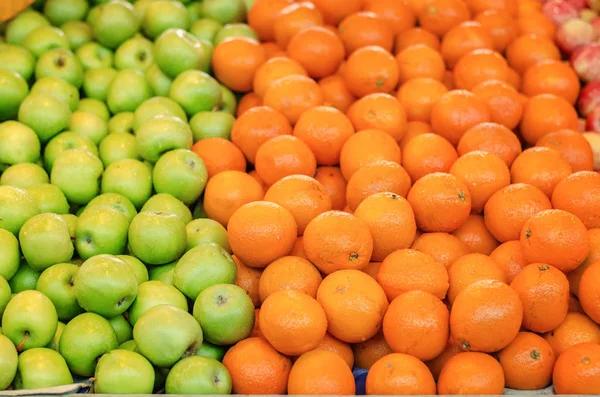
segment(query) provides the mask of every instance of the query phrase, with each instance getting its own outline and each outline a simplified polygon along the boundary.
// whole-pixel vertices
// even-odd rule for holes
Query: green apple
[[[253,39],[257,41],[260,39],[257,34],[251,27],[244,23],[232,23],[224,26],[216,33],[214,37],[212,42],[216,45],[229,38],[236,37],[244,37]]]
[[[68,127],[71,113],[68,103],[48,93],[42,92],[37,93],[30,93],[22,102],[18,112],[18,120],[33,129],[42,143],[46,143],[54,136]]]
[[[186,297],[176,288],[171,285],[161,281],[152,280],[143,283],[139,285],[138,294],[128,312],[130,322],[134,326],[140,317],[150,309],[163,304],[173,306],[185,311],[189,310]]]
[[[185,358],[174,365],[167,376],[165,390],[166,394],[209,394],[213,395],[226,394],[231,394],[232,386],[232,382],[231,377],[226,367],[218,361],[212,358],[196,356]]]
[[[183,357],[194,355],[202,342],[202,329],[193,316],[186,311],[170,305],[163,304],[150,309],[141,316],[136,323],[133,330],[134,339],[138,347],[139,352],[157,367],[168,368],[172,366]]]
[[[84,75],[83,90],[87,97],[99,100],[100,101],[105,101],[108,93],[108,88],[118,72],[111,67],[100,67],[93,69],[87,70]]]
[[[37,282],[36,290],[47,296],[55,306],[59,320],[64,321],[68,321],[84,311],[78,304],[75,296],[74,287],[74,280],[79,270],[79,266],[69,263],[59,263],[49,267],[42,272]]]
[[[115,256],[103,254],[95,256],[84,261],[74,281],[75,294],[78,302],[86,311],[96,313],[106,317],[113,317],[123,313],[129,308],[136,296],[138,287],[137,280],[132,268],[127,263]]]
[[[75,246],[80,257],[85,260],[99,254],[110,254],[115,255],[122,254],[125,250],[127,243],[127,235],[129,224],[129,220],[126,215],[114,207],[107,205],[96,205],[86,208],[78,219],[75,232]]]
[[[193,23],[190,28],[190,33],[197,38],[202,40],[206,40],[212,43],[216,34],[223,26],[222,24],[212,19],[206,18],[201,18]]]
[[[51,76],[61,78],[79,89],[83,85],[84,70],[79,58],[74,55],[71,51],[64,49],[51,49],[40,56],[36,64],[35,75],[36,79],[40,79],[44,77]]]
[[[119,349],[127,350],[130,351],[137,352],[137,345],[133,339],[123,342],[120,346],[119,344]]]
[[[111,82],[108,89],[106,101],[111,112],[114,114],[125,111],[134,111],[139,105],[152,96],[152,90],[145,78],[144,74],[140,71],[132,69],[120,70]]]
[[[118,342],[115,332],[108,320],[99,315],[92,313],[82,313],[67,323],[59,342],[59,352],[64,358],[71,372],[77,375],[88,377],[93,375],[95,370],[98,358],[104,354],[117,348]]]
[[[102,193],[118,193],[128,198],[136,208],[140,209],[144,204],[152,195],[152,175],[150,171],[141,161],[134,159],[121,159],[109,165],[105,170],[102,181]],[[127,137],[131,135],[119,134],[111,134],[109,137],[120,135],[120,136]]]
[[[195,355],[199,356],[206,357],[214,359],[218,361],[222,361],[225,354],[227,350],[227,346],[222,346],[214,345],[206,341],[203,341],[202,345]]]
[[[202,12],[204,16],[224,24],[236,22],[241,22],[245,19],[246,13],[246,9],[243,0],[204,0],[203,3]]]
[[[18,371],[14,383],[15,389],[19,390],[28,389],[40,389],[72,384],[73,378],[66,363],[64,358],[56,351],[45,347],[40,347],[31,349],[21,354],[18,359]]]
[[[75,51],[83,45],[89,42],[93,39],[93,33],[91,27],[85,22],[78,20],[72,20],[66,22],[59,27],[65,34],[69,42],[71,50]]]
[[[8,280],[12,278],[16,273],[20,263],[20,254],[19,243],[15,235],[7,230],[0,228],[0,275],[3,279]]]
[[[87,71],[99,68],[108,68],[112,67],[114,60],[114,56],[112,51],[96,42],[89,42],[76,49],[76,55],[80,61],[85,71]]]
[[[230,89],[223,85],[221,85],[222,100],[218,110],[233,115],[235,115],[237,107],[237,100],[235,95]]]
[[[154,188],[157,193],[167,193],[172,195],[188,205],[192,204],[199,198],[203,191],[208,179],[207,171],[203,161],[195,152],[185,149],[176,149],[168,152],[162,155],[156,163],[153,172],[153,182]]]
[[[0,186],[0,229],[4,229],[16,235],[18,235],[20,229],[25,222],[32,217],[38,214],[38,210],[35,202],[27,192],[26,190],[10,186]]]
[[[56,330],[58,320],[56,310],[51,300],[43,294],[34,290],[30,290],[16,293],[6,306],[2,317],[2,326],[3,334],[9,338],[15,345],[19,352],[33,348],[46,346],[52,339]]]
[[[186,7],[179,2],[167,0],[158,0],[149,4],[145,12],[142,24],[142,28],[146,36],[152,39],[156,38],[165,31],[170,28],[179,28],[185,30],[189,29],[190,21]]]
[[[0,318],[3,313],[8,303],[11,299],[12,295],[12,292],[9,284],[4,277],[0,276]]]
[[[108,123],[111,116],[108,108],[105,103],[97,99],[91,98],[84,98],[80,100],[77,110],[94,114],[100,117],[104,122]]]
[[[231,130],[236,119],[233,115],[222,111],[206,111],[197,113],[191,118],[190,123],[195,142],[203,139],[216,137],[229,140],[231,136]]]
[[[44,93],[51,94],[56,97],[67,103],[71,111],[75,111],[78,107],[80,102],[80,95],[78,89],[67,81],[58,77],[50,76],[39,78],[34,84],[31,89],[31,93]]]
[[[140,212],[132,221],[129,228],[129,247],[134,256],[147,264],[154,265],[159,265],[168,263],[178,258],[183,254],[186,244],[186,234],[185,225],[178,216],[164,212]]]
[[[38,58],[51,49],[61,49],[70,50],[70,44],[64,32],[58,28],[51,26],[40,26],[29,32],[23,40],[22,46],[30,51],[34,57]]]
[[[5,35],[7,43],[15,45],[22,45],[24,38],[32,31],[41,26],[46,26],[50,25],[49,21],[40,13],[32,9],[28,9],[16,15],[7,25]]]
[[[99,190],[99,180],[103,171],[103,165],[99,158],[93,154],[85,150],[77,149],[69,149],[60,154],[56,159],[52,168],[51,175],[51,183],[59,187],[71,203],[82,205],[86,204],[98,194]]]
[[[86,17],[89,7],[87,0],[46,0],[44,8],[44,13],[48,19],[53,25],[58,26],[69,21],[83,20]]]
[[[64,219],[59,215],[50,213],[43,213],[34,216],[25,222],[19,233],[19,239],[23,255],[31,267],[38,271],[42,271],[55,264],[69,261],[73,257],[74,249],[69,231],[68,225]],[[47,248],[52,246],[52,250]]]
[[[38,161],[40,157],[41,146],[38,138],[34,131],[29,127],[17,121],[10,120],[0,123],[0,142],[3,142],[0,146],[0,164],[9,165],[24,163],[34,163]]]
[[[247,338],[252,332],[254,326],[255,316],[253,303],[251,299],[247,294],[245,290],[234,284],[217,284],[203,290],[198,296],[193,307],[193,316],[200,324],[203,330],[206,341],[218,345],[232,345],[243,339]]]
[[[128,2],[121,0],[113,0],[105,4],[98,6],[99,12],[91,22],[95,37],[98,42],[106,47],[114,49],[133,36],[139,31],[139,22],[133,6]]]
[[[27,96],[29,92],[29,88],[26,82],[21,75],[13,71],[4,69],[0,69],[0,121],[3,121],[16,118],[21,104]]]
[[[247,12],[250,12],[256,0],[243,0],[246,7]]]
[[[95,374],[94,392],[100,394],[152,394],[154,386],[155,376],[154,369],[148,360],[139,354],[128,350],[118,349],[105,354],[99,359]]]
[[[95,198],[89,202],[87,207],[91,208],[97,206],[109,206],[114,208],[125,214],[129,221],[129,222],[134,218],[137,213],[137,211],[132,202],[125,196],[120,194],[114,193],[103,193]]]
[[[129,39],[120,45],[115,53],[115,67],[120,70],[127,69],[134,69],[144,71],[153,63],[153,43],[149,40],[141,36],[134,36],[133,38]]]
[[[133,337],[132,334],[132,326],[123,315],[119,315],[108,319],[116,334],[119,344],[123,343],[129,340]]]
[[[189,223],[192,219],[192,215],[190,209],[178,199],[171,195],[163,193],[164,194],[156,194],[149,199],[144,205],[141,210],[141,212],[162,212],[176,215],[185,224]]]
[[[15,72],[21,75],[25,81],[29,80],[33,74],[35,66],[35,59],[29,51],[22,47],[14,45],[6,44],[0,47],[0,68]]]
[[[144,264],[138,259],[132,256],[128,255],[117,255],[118,258],[121,259],[131,266],[137,281],[138,286],[145,282],[149,280],[148,270]],[[139,287],[138,289],[138,297],[139,295]]]
[[[53,338],[49,344],[46,347],[53,350],[58,352],[59,350],[59,342],[65,327],[65,323],[59,321],[58,324],[57,329]]]
[[[18,362],[18,354],[14,345],[6,336],[0,334],[0,390],[6,390],[11,384],[17,372]]]
[[[182,29],[171,28],[164,31],[155,41],[154,56],[155,62],[161,70],[166,75],[171,78],[175,78],[181,73],[188,70],[200,69],[204,64],[209,63],[209,59],[198,39],[190,33]]]
[[[69,232],[71,236],[71,238],[72,242],[75,238],[75,231],[78,218],[76,215],[68,213],[69,214],[63,214],[59,215],[67,222],[69,228]],[[69,262],[75,264],[80,265],[82,262],[81,258],[71,258],[73,259]]]
[[[69,205],[67,199],[59,188],[51,184],[47,183],[28,187],[26,190],[35,202],[40,213],[69,214]]]
[[[134,112],[122,112],[112,116],[108,123],[108,128],[109,134],[118,133],[122,133],[133,134],[133,130]]]
[[[190,117],[199,112],[212,110],[221,106],[222,97],[222,93],[220,85],[215,79],[206,73],[196,70],[189,70],[182,73],[175,78],[169,92],[169,97],[181,105]]]
[[[169,264],[157,266],[152,266],[149,270],[149,276],[150,280],[154,280],[163,282],[170,285],[173,285],[173,277],[174,269],[176,265],[176,261]]]
[[[193,1],[186,6],[190,22],[192,24],[198,20],[202,18],[202,6],[201,2],[195,1]]]
[[[32,268],[23,260],[20,265],[15,274],[8,280],[11,291],[14,294],[24,291],[31,290],[35,290],[38,279],[39,279],[40,273]]]
[[[97,115],[96,114],[82,111],[76,111],[72,113],[69,128],[70,131],[87,137],[97,145],[101,142],[104,137],[108,135],[108,131],[107,122]]]
[[[190,128],[188,124],[177,117],[171,116],[157,116],[143,123],[136,132],[137,148],[138,152],[142,158],[153,163],[159,160],[162,154],[175,149],[190,149],[193,144],[193,136]]]
[[[214,243],[220,246],[230,254],[232,253],[229,243],[227,229],[218,222],[208,218],[204,219],[196,219],[190,222],[186,225],[187,237],[187,249],[188,251],[199,245],[207,243]]]
[[[65,151],[74,149],[79,150],[83,150],[88,152],[95,156],[98,156],[98,150],[94,143],[88,137],[71,132],[62,132],[51,139],[46,146],[44,150],[44,165],[47,170],[51,171],[57,158],[59,158]]]
[[[89,11],[86,17],[85,21],[88,25],[92,26],[95,23],[99,16],[102,10],[101,7],[95,6],[89,10]],[[103,2],[99,2],[93,1],[92,4],[99,4]]]
[[[130,134],[118,133],[105,136],[99,146],[99,156],[105,167],[106,167],[120,160],[128,159],[132,159],[136,160],[141,159],[137,151],[137,142],[135,136]]]
[[[205,211],[203,203],[203,198],[201,198],[195,203],[194,207],[192,215],[193,215],[193,219],[203,219],[208,218],[208,216]]]
[[[167,97],[172,83],[172,79],[165,75],[155,63],[151,64],[146,71],[146,78],[153,91],[156,96]]]
[[[49,177],[45,170],[39,165],[31,163],[23,163],[19,164],[16,164],[9,167],[3,172],[0,178],[0,185],[8,185],[26,189],[33,186],[49,183]]]
[[[147,121],[159,115],[176,117],[187,123],[187,117],[185,112],[181,107],[181,106],[171,99],[166,97],[155,96],[142,103],[134,112],[134,120],[133,127],[135,132]]]

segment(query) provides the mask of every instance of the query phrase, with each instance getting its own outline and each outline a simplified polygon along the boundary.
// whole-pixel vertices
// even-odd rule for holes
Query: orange
[[[229,240],[233,253],[247,266],[258,268],[263,268],[273,261],[288,254],[291,250],[296,239],[297,229],[293,216],[288,210],[274,203],[263,201],[258,201],[251,203],[245,204],[236,210],[231,217],[227,226]]]
[[[579,301],[585,314],[586,314],[593,320],[598,323],[600,323],[600,289],[598,286],[598,276],[600,273],[600,261],[596,261],[590,265],[583,273],[580,280],[578,294]]]
[[[257,107],[262,106],[262,98],[255,93],[251,92],[244,95],[239,101],[236,111],[236,117],[238,118],[244,113],[248,110]]]
[[[560,325],[564,320],[568,311],[569,293],[569,283],[566,276],[556,268],[545,264],[534,263],[525,267],[516,276],[510,285],[518,294],[523,305],[523,326],[529,330],[540,333],[551,331]]]
[[[554,208],[567,211],[577,216],[589,230],[600,227],[600,174],[592,171],[581,171],[569,175],[557,184],[552,195],[552,203]]]
[[[362,166],[382,160],[392,161],[401,164],[401,151],[397,143],[390,135],[383,131],[378,129],[366,129],[358,132],[350,137],[343,146],[340,156],[340,168],[345,179],[349,180],[354,173]]]
[[[355,364],[357,368],[368,369],[376,362],[383,357],[392,353],[393,352],[385,340],[383,332],[379,332],[374,336],[366,341],[354,344],[352,346],[355,358]]]
[[[431,112],[431,124],[433,131],[437,134],[442,136],[455,146],[458,143],[465,132],[471,128],[481,123],[487,122],[491,120],[491,115],[488,105],[481,99],[469,91],[461,90],[452,90],[441,96],[433,106]]]
[[[468,352],[455,355],[448,360],[442,369],[438,381],[438,394],[443,395],[455,394],[456,395],[464,395],[468,394],[477,395],[500,395],[504,393],[504,388],[505,384],[503,370],[500,364],[491,356],[483,353],[475,352]]]
[[[288,45],[287,50],[290,57],[301,64],[312,78],[322,78],[334,74],[344,60],[345,56],[345,51],[343,43],[337,35],[326,28],[319,26],[311,26],[300,31],[292,37]]]
[[[535,262],[548,264],[555,267],[564,272],[568,272],[578,267],[585,259],[590,251],[590,243],[585,225],[575,216],[565,211],[553,209],[541,211],[528,219],[523,227],[520,237],[523,253],[526,259],[531,263]]]
[[[253,330],[250,336],[251,337],[258,337],[262,339],[264,339],[261,330],[260,332],[259,319],[259,314],[260,310],[259,308],[255,308],[254,321],[254,325]]]
[[[294,2],[293,0],[256,0],[252,7],[248,11],[247,17],[249,26],[256,32],[261,41],[271,41],[275,39],[274,30],[274,22],[281,10],[282,10]]]
[[[416,238],[411,247],[412,249],[417,250],[429,255],[436,261],[442,264],[448,269],[457,259],[470,253],[468,246],[458,238],[450,234],[438,232],[436,233],[424,233],[417,238]]]
[[[301,258],[306,259],[305,252],[304,254],[303,240],[303,236],[298,236],[295,241],[294,246],[290,252],[290,256],[300,257]]]
[[[412,8],[402,2],[394,0],[365,0],[364,3],[363,10],[372,12],[388,22],[393,31],[394,35],[400,34],[414,27],[416,22],[416,15]]]
[[[466,221],[460,228],[453,232],[454,237],[455,236],[465,243],[473,253],[480,253],[486,255],[490,255],[493,250],[498,247],[499,243],[489,231],[485,225],[484,219],[482,215],[475,214],[471,214]]]
[[[222,363],[227,368],[232,380],[232,392],[240,394],[282,394],[286,392],[291,365],[290,359],[281,354],[264,339],[260,337],[250,337],[239,342],[228,350],[223,359]]]
[[[600,344],[587,343],[571,347],[558,357],[553,372],[553,383],[557,394],[600,394]]]
[[[517,19],[518,35],[532,35],[550,38],[553,39],[557,29],[556,25],[545,15],[540,12],[526,14]]]
[[[337,25],[347,16],[360,10],[363,4],[363,0],[310,0],[321,12],[323,14],[326,24]]]
[[[253,170],[249,172],[248,175],[252,176],[259,184],[263,190],[263,192],[267,190],[267,187],[263,180],[259,177],[256,171],[257,170]]]
[[[556,60],[548,59],[536,63],[528,68],[523,76],[522,88],[522,92],[526,95],[531,97],[542,94],[553,94],[563,98],[572,105],[576,103],[580,90],[580,82],[578,76],[568,63]]]
[[[224,226],[227,226],[230,218],[234,212],[243,205],[252,202],[262,200],[264,196],[264,191],[261,185],[250,175],[240,171],[224,171],[210,178],[205,188],[203,202],[205,213],[212,219],[216,220]]]
[[[507,388],[519,390],[538,390],[546,388],[551,383],[552,372],[556,358],[553,350],[549,343],[540,336],[530,332],[519,332],[515,339],[505,348],[498,353],[498,359],[503,369]]]
[[[432,107],[435,102],[444,94],[449,90],[439,81],[429,78],[415,78],[408,81],[401,85],[397,95],[398,100],[406,111],[406,116],[409,121],[418,121],[429,122]]]
[[[458,344],[451,338],[449,338],[445,348],[440,354],[433,359],[426,362],[425,363],[433,375],[434,379],[438,379],[442,369],[446,362],[452,357],[458,354],[463,352]]]
[[[346,205],[346,188],[347,184],[339,167],[327,167],[323,166],[317,168],[315,179],[324,187],[330,198],[333,210],[343,210]]]
[[[354,128],[348,117],[340,111],[334,108],[326,106],[319,106],[307,110],[301,115],[293,129],[293,135],[300,139],[310,148],[314,155],[318,165],[326,165],[331,166],[339,164],[340,155],[343,145],[355,132]]]
[[[475,16],[474,20],[480,24],[488,32],[492,39],[495,50],[502,53],[504,52],[509,43],[513,41],[518,35],[518,29],[516,20],[506,11],[490,9],[479,13]]]
[[[368,46],[378,46],[389,52],[392,51],[394,40],[394,32],[391,25],[387,20],[373,12],[365,11],[361,11],[347,16],[339,25],[339,34],[345,46],[347,54],[351,54],[358,49]]]
[[[583,309],[582,309],[578,299],[576,296],[572,295],[570,295],[569,300],[569,312],[572,312],[583,313]]]
[[[222,171],[234,170],[246,172],[246,160],[242,151],[237,146],[227,139],[219,138],[207,138],[196,142],[191,149],[203,160],[207,170],[209,178]]]
[[[383,93],[375,93],[363,97],[352,104],[347,111],[347,115],[357,131],[369,129],[379,129],[389,134],[394,140],[399,141],[405,136],[407,124],[407,114],[403,105],[391,95]]]
[[[325,336],[327,328],[327,320],[324,310],[314,298],[302,292],[294,290],[280,290],[272,293],[264,300],[260,310],[259,317],[260,329],[266,340],[281,353],[288,355],[300,355],[315,348]]]
[[[362,271],[370,276],[375,279],[376,279],[382,263],[380,262],[375,262],[371,261]]]
[[[370,395],[407,395],[411,394],[422,395],[431,395],[436,393],[436,388],[435,381],[430,371],[424,363],[411,355],[399,353],[394,353],[383,357],[376,362],[371,368],[366,379],[366,392]]]
[[[416,136],[427,133],[431,132],[431,127],[428,123],[422,122],[414,121],[412,122],[408,122],[405,136],[403,138],[400,142],[400,146],[402,150],[403,150],[407,143],[411,140]]]
[[[426,175],[436,172],[448,172],[458,157],[455,149],[447,140],[439,135],[431,133],[426,133],[416,136],[407,143],[403,149],[402,164],[414,182]]]
[[[280,56],[284,56],[285,54],[276,42],[264,42],[260,44],[264,49],[267,60],[276,57]]]
[[[513,183],[527,183],[537,187],[545,193],[549,197],[551,197],[556,185],[572,173],[571,167],[567,159],[558,151],[554,149],[546,147],[533,147],[524,151],[516,158],[511,167],[510,173]]]
[[[594,157],[593,152],[589,143],[582,134],[576,131],[567,129],[562,129],[545,135],[537,141],[536,146],[543,146],[552,148],[558,150],[570,163],[573,172],[584,171],[592,171],[594,168]]]
[[[420,27],[414,27],[400,33],[396,38],[395,47],[395,54],[397,54],[403,50],[411,46],[421,44],[428,46],[435,50],[439,51],[440,47],[440,41],[438,37],[432,33]]]
[[[256,153],[255,166],[259,176],[269,187],[284,177],[296,174],[310,176],[314,176],[316,169],[316,160],[314,155],[308,146],[301,140],[294,136],[288,135],[282,135],[270,139],[261,145]]]
[[[320,88],[316,82],[308,77],[300,75],[291,75],[282,78],[274,82],[266,91],[263,98],[264,105],[268,106],[283,113],[288,119],[294,125],[303,112],[313,107],[324,104],[324,98]]]
[[[570,289],[572,294],[576,296],[578,295],[579,285],[582,276],[585,270],[593,263],[600,260],[600,229],[589,229],[587,233],[590,241],[590,251],[584,262],[573,271],[568,273],[567,275],[570,285]]]
[[[352,211],[355,211],[361,202],[373,194],[384,192],[395,194],[405,198],[411,186],[411,181],[410,177],[404,168],[396,163],[388,161],[379,161],[374,163],[368,164],[358,169],[349,180],[347,184],[346,195],[347,204]]]
[[[308,76],[307,72],[299,62],[285,56],[278,56],[268,60],[259,67],[254,75],[253,84],[253,90],[259,97],[263,98],[266,92],[278,79],[292,75],[297,75]]]
[[[364,199],[353,212],[355,216],[367,224],[373,238],[373,253],[371,259],[373,261],[381,261],[397,250],[410,247],[414,240],[416,232],[416,225],[413,212],[408,201],[398,194],[387,192],[376,193]],[[358,173],[350,180],[354,179]]]
[[[537,13],[542,11],[542,3],[537,0],[522,0],[518,2],[517,11],[517,16],[520,17],[525,16],[531,13]]]
[[[576,345],[584,343],[589,343],[600,344],[600,326],[583,313],[577,313],[569,312],[562,324],[554,330],[543,335],[545,339],[549,342],[557,357],[563,354],[569,348]]]
[[[373,251],[373,240],[368,227],[363,221],[353,215],[340,211],[329,211],[321,214],[312,219],[306,228],[304,234],[304,248],[307,259],[311,262],[324,274],[329,274],[342,269],[361,269],[368,265]]]
[[[275,41],[281,49],[286,50],[290,41],[297,33],[306,28],[314,26],[320,26],[324,23],[322,15],[316,7],[310,1],[302,1],[291,4],[280,11],[275,19],[273,27],[274,31]]]
[[[346,85],[352,94],[359,98],[374,93],[391,93],[396,87],[400,79],[400,72],[398,64],[390,52],[383,48],[378,46],[366,46],[356,50],[348,57],[344,72],[344,77]]]
[[[261,269],[257,269],[249,267],[244,264],[234,255],[233,258],[236,264],[237,272],[236,280],[235,284],[246,291],[246,292],[251,299],[255,307],[260,306],[261,302],[259,295],[259,282],[262,273]]]
[[[519,240],[523,228],[527,220],[534,215],[544,210],[552,208],[551,202],[545,194],[540,189],[528,184],[520,183],[516,183],[508,186],[500,190],[492,195],[484,207],[484,219],[487,227],[495,238],[502,243],[511,240]]]
[[[423,28],[441,37],[445,35],[450,29],[470,19],[470,12],[465,3],[461,0],[430,0],[418,15],[419,19],[419,25]]]
[[[294,364],[290,372],[288,383],[288,393],[291,395],[306,395],[310,394],[323,395],[355,395],[355,386],[354,377],[351,370],[342,357],[335,353],[327,350],[312,350],[300,356]]]
[[[506,279],[502,270],[496,262],[486,255],[478,253],[471,253],[457,259],[448,270],[449,281],[448,300],[451,304],[454,303],[458,295],[469,286],[481,280],[496,280],[504,283]]]
[[[493,353],[500,350],[509,345],[519,332],[523,314],[522,304],[516,292],[507,285],[499,281],[486,279],[478,281],[464,288],[458,295],[453,303],[450,315],[450,328],[452,337],[456,339],[464,350]],[[444,370],[442,369],[441,382]]]
[[[462,56],[457,62],[453,70],[455,84],[458,89],[472,90],[476,86],[481,83],[492,80],[507,82],[509,74],[509,68],[507,62],[499,53],[489,49],[476,49]]]
[[[523,35],[518,37],[507,46],[506,53],[506,57],[509,65],[521,74],[525,73],[528,68],[540,61],[545,60],[560,60],[561,56],[560,51],[551,38],[533,35]]]
[[[490,112],[490,118],[492,122],[499,124],[505,127],[509,130],[515,129],[518,125],[523,114],[524,104],[517,90],[507,83],[496,80],[489,80],[481,83],[472,88],[473,93],[488,105]]]
[[[281,135],[292,135],[292,129],[289,122],[282,113],[266,106],[261,106],[250,109],[237,118],[233,125],[231,133],[231,139],[234,144],[240,148],[250,163],[254,164],[257,150],[262,144],[273,137]]]
[[[264,49],[259,42],[253,39],[244,37],[231,37],[217,44],[212,55],[212,69],[216,78],[223,84],[234,91],[241,92],[247,92],[252,90],[254,77],[257,70],[267,59]]]
[[[451,174],[437,172],[424,176],[415,182],[408,194],[407,199],[413,208],[418,228],[425,232],[452,232],[462,226],[467,219],[471,211],[471,196],[466,185]]]
[[[454,68],[459,59],[466,54],[474,50],[481,49],[494,49],[494,43],[492,37],[488,31],[481,26],[478,22],[470,21],[464,22],[448,31],[446,35],[442,39],[440,51],[447,65],[450,69]]]
[[[352,349],[350,345],[335,338],[328,333],[327,332],[325,336],[317,346],[314,350],[327,350],[335,353],[339,355],[348,365],[352,370],[354,362],[354,354]]]
[[[317,294],[317,299],[324,309],[328,319],[328,332],[336,338],[348,343],[356,343],[363,342],[376,335],[381,328],[384,314],[388,307],[388,302],[384,291],[375,280],[365,273],[358,270],[341,270],[328,275],[320,285]]]
[[[355,100],[356,99],[346,86],[343,76],[339,75],[332,75],[319,80],[318,84],[324,96],[324,105],[331,106],[345,113]]]
[[[440,53],[436,50],[424,44],[417,44],[408,47],[399,52],[396,56],[396,60],[399,68],[399,74],[400,82],[404,83],[412,79],[419,78],[429,78],[434,80],[441,81],[444,75],[445,69],[444,61]]]
[[[489,10],[501,10],[513,17],[517,14],[519,0],[465,0],[465,1],[473,13],[475,14]]]
[[[507,283],[511,283],[514,279],[528,263],[525,259],[522,251],[520,241],[516,240],[504,242],[499,246],[488,256],[498,264],[504,273]]]
[[[450,70],[446,70],[442,79],[442,82],[444,85],[448,90],[452,90],[456,89],[456,85],[454,80],[454,76],[452,72]]]
[[[417,290],[423,291],[431,294],[441,300],[445,298],[449,285],[448,273],[444,265],[429,255],[413,249],[400,249],[387,256],[383,261],[377,276],[377,280],[384,290],[389,300],[392,301],[398,296],[407,292]]]

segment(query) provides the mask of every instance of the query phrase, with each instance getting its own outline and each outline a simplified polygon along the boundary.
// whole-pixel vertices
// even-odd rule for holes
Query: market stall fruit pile
[[[537,390],[550,387],[558,394],[600,394],[600,208],[600,85],[599,2],[591,0],[131,0],[39,0],[3,25],[0,48],[0,390],[49,388],[92,379],[95,393],[128,394],[447,394],[503,394],[506,389]]]

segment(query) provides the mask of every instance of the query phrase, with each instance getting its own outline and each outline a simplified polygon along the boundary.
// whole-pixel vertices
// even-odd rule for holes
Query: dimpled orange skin
[[[458,259],[452,264],[448,270],[449,281],[448,298],[449,302],[453,303],[460,292],[470,285],[481,280],[496,280],[502,282],[506,281],[505,275],[498,264],[488,256],[478,253],[470,253]]]
[[[510,169],[511,177],[513,183],[527,183],[539,188],[550,198],[557,184],[572,173],[572,169],[567,159],[556,150],[548,147],[532,147],[522,152],[514,161]]]
[[[439,233],[424,233],[417,237],[410,248],[423,252],[430,255],[437,261],[443,264],[447,269],[459,258],[470,253],[468,246],[459,239],[451,234],[438,232]]]
[[[316,172],[316,158],[308,146],[302,141],[296,137],[289,135],[282,135],[270,139],[260,146],[256,154],[255,166],[259,177],[269,186],[273,185],[277,181],[287,176],[296,174],[305,175],[312,177]]]
[[[313,107],[322,105],[324,102],[324,97],[320,88],[316,82],[308,77],[300,75],[291,75],[278,80],[271,85],[264,94],[263,101],[264,105],[279,111],[285,115],[292,124],[295,124],[303,112]]]
[[[552,195],[552,203],[554,208],[567,211],[577,216],[584,224],[589,229],[600,228],[600,174],[593,171],[580,171],[570,175],[558,183],[555,188]]]
[[[600,289],[598,285],[598,280],[600,280],[600,261],[596,261],[589,266],[584,272],[580,281],[578,294],[581,305],[585,313],[593,320],[598,323],[600,323]]]
[[[566,350],[563,354],[558,357],[553,372],[553,383],[557,394],[600,394],[600,345],[596,344],[587,343],[574,346]]]
[[[405,135],[407,127],[407,116],[405,110],[399,102],[393,96],[383,93],[374,93],[366,96],[354,102],[347,110],[347,115],[357,131],[369,129],[379,129],[387,133],[399,143]]]
[[[267,266],[260,276],[258,283],[258,290],[259,300],[264,302],[269,295],[279,290],[294,290],[302,292],[314,298],[322,280],[322,276],[314,266],[307,260],[301,257],[293,256],[286,256],[276,260]]]
[[[329,274],[341,269],[362,269],[367,266],[371,258],[373,250],[373,239],[366,224],[361,220],[353,215],[345,212],[332,210],[318,215],[309,223],[304,232],[304,248],[307,259],[313,263],[322,273]]]
[[[367,376],[366,383],[366,390],[368,395],[382,395],[386,394],[397,395],[432,395],[436,393],[436,388],[435,381],[430,371],[424,363],[411,355],[399,353],[394,353],[383,357],[376,362],[371,368]]]
[[[504,393],[504,376],[501,365],[491,356],[483,353],[475,352],[464,352],[456,355],[450,358],[443,367],[438,380],[438,394],[443,395],[463,395],[467,394],[482,395],[500,395]]]
[[[543,335],[544,339],[549,342],[557,357],[561,355],[565,350],[572,346],[583,343],[589,343],[600,344],[600,326],[583,313],[575,312],[569,312],[561,325],[554,330]]]
[[[288,381],[288,393],[291,395],[355,395],[355,381],[351,370],[342,357],[335,353],[327,350],[312,350],[300,356],[296,361],[291,369]]]
[[[508,241],[500,245],[490,254],[490,258],[494,260],[500,267],[503,271],[509,284],[513,281],[516,276],[528,263],[525,259],[521,248],[520,241],[516,240]]]
[[[520,239],[525,258],[531,262],[545,263],[553,266],[564,272],[568,272],[577,268],[586,258],[590,250],[590,244],[585,225],[575,216],[565,211],[552,209],[537,213],[527,220],[521,232]]]

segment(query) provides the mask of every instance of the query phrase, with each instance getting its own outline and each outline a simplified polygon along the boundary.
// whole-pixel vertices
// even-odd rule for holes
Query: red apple
[[[559,26],[565,22],[571,19],[578,19],[578,13],[577,9],[570,4],[562,0],[552,0],[544,4],[543,9],[543,13],[552,21]]]
[[[588,82],[600,80],[600,44],[589,44],[578,49],[571,55],[571,62],[572,66],[579,76],[584,82]]]
[[[590,22],[590,23],[594,28],[596,32],[597,35],[600,36],[600,16],[595,16]]]
[[[597,107],[588,114],[586,121],[586,130],[589,131],[593,132],[600,133],[600,107]]]
[[[591,22],[593,19],[598,18],[598,12],[594,10],[587,8],[583,9],[579,12],[579,18],[584,21],[592,23]],[[597,30],[596,26],[592,25],[596,31],[596,34],[598,34],[598,30]]]
[[[587,7],[588,0],[563,0],[566,2],[573,6],[573,7],[579,11]]]
[[[580,93],[580,96],[578,102],[578,109],[581,115],[585,117],[589,115],[594,109],[600,106],[600,81],[592,81],[584,86]]]
[[[595,29],[590,23],[577,19],[572,19],[563,23],[558,29],[555,38],[556,43],[563,52],[567,54],[571,54],[576,49],[581,46],[594,42],[597,36]]]

